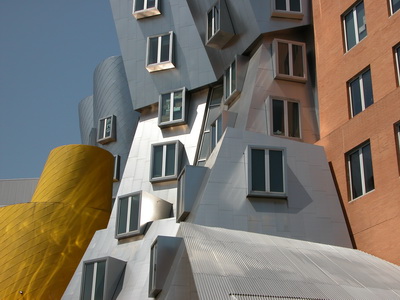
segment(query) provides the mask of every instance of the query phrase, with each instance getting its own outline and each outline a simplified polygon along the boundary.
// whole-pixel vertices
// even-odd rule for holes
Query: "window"
[[[146,69],[150,72],[159,71],[168,69],[175,68],[175,67],[172,61],[173,41],[173,33],[172,31],[165,34],[149,37],[147,39],[147,48]]]
[[[343,20],[346,46],[347,51],[351,49],[363,39],[367,36],[367,33],[365,17],[364,2],[360,2],[353,7],[343,16]]]
[[[394,48],[395,60],[396,67],[397,71],[398,83],[400,86],[400,45],[399,45]]]
[[[222,136],[223,131],[222,128],[222,113],[211,125],[211,149],[214,149],[216,145]]]
[[[236,61],[233,61],[231,65],[229,67],[225,72],[224,77],[224,83],[225,99],[229,99],[230,96],[235,92],[236,88]]]
[[[356,78],[349,82],[349,86],[351,102],[351,111],[353,117],[364,110],[368,107],[373,104],[373,95],[372,88],[371,73],[369,69],[356,76]]]
[[[397,12],[400,8],[400,0],[389,0],[390,4],[391,15],[392,14],[393,14]]]
[[[220,28],[220,8],[219,1],[217,4],[210,9],[207,15],[207,22],[208,20],[207,26],[208,26],[207,30],[207,34],[208,34],[207,40],[211,39],[212,36],[215,35]]]
[[[115,135],[116,137],[115,130],[116,116],[109,116],[107,117],[99,120],[99,126],[98,137],[97,142],[101,144],[106,144],[108,143],[116,140]]]
[[[278,149],[259,147],[251,147],[249,149],[249,196],[265,196],[284,197],[286,196],[285,192],[286,186],[285,179],[286,175],[285,168],[285,157],[283,149]]]
[[[274,135],[290,137],[300,138],[300,114],[299,103],[285,100],[273,99],[272,102],[272,134]]]
[[[150,182],[160,181],[173,180],[177,178],[178,174],[178,168],[180,161],[180,154],[182,146],[179,141],[175,141],[164,144],[158,144],[152,145],[152,158],[151,175]]]
[[[120,157],[119,155],[115,155],[114,158],[114,165],[113,180],[114,182],[118,182],[120,179]]]
[[[305,44],[300,42],[281,40],[276,39],[274,42],[276,70],[275,78],[281,79],[305,82],[307,79],[306,61],[306,57]]]
[[[139,233],[139,229],[140,201],[140,193],[133,194],[121,197],[118,198],[117,219],[116,234],[116,238],[122,238],[134,235]]]
[[[398,122],[394,125],[395,131],[396,140],[397,148],[398,159],[399,167],[399,171],[400,169],[400,122]]]
[[[227,6],[225,0],[219,0],[207,11],[207,28],[205,40],[206,45],[218,49],[222,49],[229,41],[235,34],[234,29],[232,25],[231,20]]]
[[[160,95],[159,104],[159,126],[164,127],[183,124],[186,122],[185,103],[186,93],[186,89],[182,89],[175,91]]]
[[[151,248],[150,259],[150,264],[149,283],[149,296],[155,297],[160,291],[156,291],[156,276],[158,267],[157,254],[158,249],[157,239],[153,244]]]
[[[137,19],[153,16],[161,14],[160,10],[159,9],[159,0],[136,0],[134,1],[133,12],[133,16]]]
[[[272,1],[273,5],[272,16],[277,17],[291,18],[298,19],[302,19],[303,17],[302,9],[301,4],[301,0],[276,0]]]
[[[365,194],[374,189],[374,180],[373,173],[371,152],[371,148],[369,143],[367,143],[350,152],[347,156],[350,178],[350,182],[351,198],[355,199]]]

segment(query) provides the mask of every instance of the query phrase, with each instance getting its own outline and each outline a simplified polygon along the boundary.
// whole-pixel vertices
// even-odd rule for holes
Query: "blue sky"
[[[92,80],[93,72],[97,64],[107,57],[120,54],[109,0],[0,0],[0,142],[0,179],[39,177],[50,150],[61,145],[80,143],[78,112],[78,102],[92,93]]]

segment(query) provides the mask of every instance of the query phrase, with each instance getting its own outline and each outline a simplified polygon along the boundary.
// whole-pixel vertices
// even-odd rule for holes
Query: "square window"
[[[302,19],[304,15],[302,12],[301,1],[302,0],[276,0],[272,1],[273,5],[272,16],[277,17],[289,18],[296,19]]]
[[[149,37],[147,39],[147,48],[146,69],[150,72],[152,72],[175,68],[175,67],[172,61],[173,49],[173,33],[171,30],[170,32],[160,35]]]
[[[273,135],[289,137],[300,138],[300,106],[298,102],[276,99],[272,99],[272,133]]]
[[[151,154],[152,159],[151,162],[151,176],[150,181],[153,182],[161,181],[176,180],[179,172],[178,168],[180,164],[180,160],[182,148],[182,144],[178,141],[172,141],[172,142],[161,144],[153,144]]]
[[[363,111],[368,107],[373,104],[373,96],[372,87],[371,74],[370,69],[368,69],[361,73],[354,79],[349,82],[349,90],[351,102],[351,112],[353,117],[359,113]]]
[[[349,11],[343,15],[344,33],[345,37],[346,51],[350,50],[352,48],[367,36],[366,22],[365,15],[364,5],[363,1],[362,1],[352,7]]]
[[[114,182],[118,182],[120,179],[120,157],[119,155],[115,155],[114,158],[114,165],[113,180]]]
[[[306,56],[306,52],[305,43],[290,41],[275,39],[273,43],[274,47],[275,57],[275,62],[276,66],[275,69],[276,73],[275,76],[277,79],[281,79],[294,81],[305,82],[307,79]]]
[[[115,132],[116,124],[115,126],[116,121],[116,117],[114,116],[109,116],[107,117],[99,120],[98,131],[98,137],[97,142],[101,144],[106,144],[108,143],[116,140],[116,136]]]
[[[347,159],[349,171],[351,198],[351,199],[355,199],[373,190],[374,188],[374,180],[372,164],[371,148],[369,142],[353,150],[347,154]]]
[[[390,4],[390,8],[391,14],[393,14],[397,12],[400,8],[400,0],[389,0]]]
[[[160,10],[159,9],[159,0],[135,0],[133,6],[133,16],[137,19],[146,18],[144,17],[149,17],[161,14]]]
[[[248,195],[258,197],[271,197],[286,198],[286,188],[285,153],[284,149],[279,149],[251,146],[248,149],[249,160],[248,167],[249,180],[248,189]]]
[[[120,239],[121,238],[132,236],[138,234],[139,234],[140,226],[141,193],[135,193],[129,195],[123,196],[118,198],[117,216],[116,227],[116,238]]]
[[[395,62],[397,71],[398,83],[399,86],[400,84],[400,45],[397,45],[394,49],[395,58]]]
[[[207,11],[207,27],[205,41],[206,45],[218,49],[222,49],[229,41],[235,34],[234,29],[232,25],[231,20],[228,9],[226,5],[225,0],[219,0]]]
[[[186,89],[184,88],[169,93],[161,94],[159,100],[159,127],[165,127],[184,124],[186,123],[186,111],[185,107],[186,99]]]

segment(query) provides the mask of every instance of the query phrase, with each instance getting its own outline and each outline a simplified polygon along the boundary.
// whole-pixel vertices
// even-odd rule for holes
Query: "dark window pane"
[[[200,153],[199,159],[207,159],[211,151],[210,146],[210,136],[209,138],[210,133],[208,132],[204,132],[203,136],[202,147]]]
[[[100,126],[98,134],[98,139],[100,139],[104,138],[104,129],[106,120],[104,119],[100,121]]]
[[[217,136],[216,138],[217,133],[216,132],[216,127],[214,123],[211,127],[211,149],[212,151],[215,147],[217,142],[216,141]]]
[[[162,175],[162,161],[163,151],[163,147],[162,145],[160,146],[155,146],[153,149],[153,164],[152,177],[161,177]]]
[[[229,97],[231,92],[230,85],[230,76],[231,70],[229,67],[225,72],[225,98],[228,98]]]
[[[304,77],[303,58],[303,50],[302,46],[296,45],[292,45],[292,49],[293,69],[293,76],[295,76]]]
[[[212,28],[213,24],[213,10],[209,10],[211,11],[209,12],[207,17],[208,23],[207,21],[208,31],[208,39],[209,39],[213,36],[213,32]]]
[[[276,9],[279,10],[286,10],[286,0],[275,0]]]
[[[97,263],[97,271],[95,287],[95,295],[94,299],[97,300],[103,300],[104,284],[105,274],[105,270],[106,262],[104,261],[102,261]]]
[[[170,60],[169,54],[170,40],[170,36],[169,34],[161,37],[161,58],[160,62],[165,62]]]
[[[149,39],[149,49],[148,64],[158,63],[157,62],[158,44],[158,37],[154,37]]]
[[[170,107],[171,103],[170,102],[170,93],[166,94],[164,94],[162,95],[161,108],[161,122],[166,122],[170,121]]]
[[[276,135],[283,135],[285,134],[284,123],[284,102],[281,100],[273,100],[272,106],[273,114],[273,134]]]
[[[214,8],[214,30],[213,34],[215,34],[219,29],[219,17],[220,17],[219,13],[219,9],[216,5]]]
[[[290,0],[290,11],[300,12],[301,10],[300,4],[300,0]]]
[[[89,264],[85,264],[84,276],[83,291],[82,296],[82,300],[89,300],[91,299],[91,295],[93,278],[94,267],[94,263],[87,263]]]
[[[360,82],[358,78],[357,79],[351,82],[350,84],[351,96],[352,103],[352,107],[353,117],[362,111],[361,99],[360,86]]]
[[[362,74],[363,85],[364,99],[365,108],[366,108],[372,104],[373,104],[373,97],[372,88],[371,73],[369,69],[368,71]]]
[[[345,20],[347,47],[348,50],[352,48],[356,43],[355,28],[354,22],[353,11],[351,11],[345,16]]]
[[[299,104],[294,102],[289,102],[287,103],[288,113],[287,111],[288,117],[288,124],[289,128],[288,129],[288,133],[289,137],[300,137],[300,133],[299,116]]]
[[[231,66],[231,89],[230,94],[236,90],[236,62],[234,61]]]
[[[127,220],[128,208],[128,198],[120,198],[119,201],[118,221],[118,225],[117,234],[125,233],[126,231]]]
[[[222,116],[220,116],[216,121],[216,126],[217,130],[216,135],[217,133],[216,139],[217,137],[216,141],[218,142],[222,136]]]
[[[147,0],[147,8],[150,8],[155,7],[155,2],[157,1],[153,0]]]
[[[366,38],[367,32],[365,20],[365,16],[364,5],[362,1],[358,6],[357,4],[356,11],[357,17],[358,29],[359,41],[361,41],[365,36]]]
[[[362,148],[363,159],[364,173],[365,189],[367,190],[364,192],[368,192],[374,189],[374,180],[372,164],[372,160],[370,144],[368,144]]]
[[[252,148],[251,153],[251,187],[252,191],[266,191],[265,178],[265,150],[253,149]]]
[[[174,144],[168,144],[166,148],[167,153],[166,154],[166,165],[165,176],[174,175],[175,173],[175,151],[176,145]]]
[[[290,75],[289,70],[289,51],[288,44],[286,43],[282,43],[278,42],[278,72],[279,74],[283,74]]]
[[[400,0],[392,0],[392,12],[394,13],[400,9]]]
[[[110,117],[106,119],[105,137],[109,137],[111,136],[112,124],[112,118]]]
[[[270,168],[269,172],[270,176],[269,180],[270,182],[270,191],[273,192],[284,192],[283,159],[282,155],[282,151],[269,150],[269,164]]]
[[[180,91],[174,93],[174,99],[173,116],[173,120],[178,120],[182,119],[182,110],[183,106],[182,97],[182,92]]]
[[[349,158],[350,162],[351,183],[352,194],[352,198],[354,199],[362,195],[362,184],[359,154],[359,151],[354,152],[356,153],[350,154]]]
[[[144,8],[144,0],[136,0],[135,3],[135,11],[143,10]]]
[[[134,231],[138,230],[139,216],[139,200],[140,196],[139,195],[135,195],[131,197],[131,207],[130,214],[129,227],[129,231]]]
[[[213,89],[211,99],[210,106],[220,105],[223,94],[223,90],[222,86],[219,86]]]

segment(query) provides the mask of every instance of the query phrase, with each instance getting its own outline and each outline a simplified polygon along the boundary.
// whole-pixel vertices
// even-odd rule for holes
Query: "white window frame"
[[[286,148],[249,145],[247,149],[248,153],[248,196],[253,197],[265,197],[280,198],[287,199],[287,172],[286,168],[287,163],[286,156]],[[252,172],[252,150],[263,150],[265,154],[265,164],[264,168],[265,174],[265,191],[252,190],[253,175]],[[271,191],[270,183],[271,173],[269,162],[269,151],[278,151],[282,153],[282,174],[283,192]]]
[[[109,116],[100,119],[98,125],[98,129],[97,142],[101,144],[106,144],[110,142],[112,142],[116,140],[115,136],[116,126],[116,118],[113,114]],[[107,120],[110,120],[110,126],[111,126],[109,135],[107,135],[107,130],[106,123],[107,125]],[[102,126],[103,123],[103,131],[101,132],[100,130]]]
[[[301,121],[301,107],[300,102],[295,100],[289,99],[283,99],[279,97],[271,97],[270,104],[271,117],[270,130],[271,135],[282,137],[286,137],[296,139],[300,139],[302,138]],[[284,104],[284,130],[282,134],[278,134],[274,133],[273,129],[274,117],[273,101],[282,101]],[[289,136],[289,124],[288,107],[288,103],[296,103],[298,106],[298,125],[299,135],[300,136],[296,137]]]
[[[220,7],[220,3],[219,1],[214,5],[213,5],[209,11],[207,13],[207,41],[209,41],[220,29],[220,22],[221,14]],[[209,16],[211,12],[211,27],[211,35],[209,35]]]
[[[374,188],[368,191],[366,190],[365,173],[365,168],[363,158],[363,153],[362,149],[368,145],[371,147],[371,145],[369,141],[365,143],[348,152],[346,155],[347,162],[348,166],[348,173],[350,189],[350,199],[353,200],[359,199],[361,197],[375,190],[375,185],[374,183]],[[359,170],[358,169],[361,180],[361,184],[362,194],[354,198],[352,186],[353,185],[352,170],[353,170],[351,164],[350,156],[358,152],[359,158],[360,169]],[[372,148],[371,150],[371,166],[372,172],[373,174],[372,157]]]
[[[180,156],[181,156],[182,146],[178,140],[163,143],[151,144],[151,153],[150,176],[150,181],[153,182],[176,180],[179,174]],[[167,146],[171,144],[175,146],[174,165],[174,173],[170,175],[166,175],[166,166]],[[160,147],[160,145],[163,149],[162,154],[161,176],[154,176],[153,172],[154,164],[154,151],[155,147]]]
[[[365,110],[367,107],[371,106],[374,102],[370,105],[366,107],[366,101],[364,93],[364,82],[362,77],[366,72],[370,71],[371,77],[371,89],[373,93],[372,86],[372,76],[370,68],[367,68],[361,72],[355,77],[351,80],[349,81],[348,86],[350,102],[351,112],[351,116],[354,117]],[[351,84],[356,81],[360,82],[359,83],[360,89],[361,106],[361,110],[359,113],[355,114],[354,113],[353,101],[352,94],[352,89]]]
[[[290,10],[290,0],[286,0],[286,8],[285,10],[277,9],[276,4],[276,0],[272,0],[274,1],[271,1],[272,5],[272,16],[275,17],[287,18],[296,19],[302,19],[304,15],[303,11],[302,2],[301,0],[298,0],[300,7],[300,11],[298,11]]]
[[[396,66],[397,74],[398,84],[400,87],[400,44],[398,44],[398,45],[394,47],[395,62]],[[399,10],[400,12],[400,9]]]
[[[157,281],[157,274],[158,270],[157,259],[158,244],[157,239],[156,239],[151,247],[150,254],[150,263],[149,282],[149,294],[153,295],[157,293],[155,293]]]
[[[292,41],[280,39],[274,39],[273,41],[275,69],[275,78],[280,79],[301,82],[307,82],[307,71],[306,48],[306,44],[302,42]],[[289,74],[285,74],[280,72],[279,67],[279,52],[278,43],[288,44],[289,66]],[[302,56],[303,76],[297,76],[293,75],[294,71],[293,62],[293,45],[300,46],[302,49]]]
[[[93,270],[93,275],[91,279],[92,283],[92,285],[90,293],[90,298],[91,300],[95,299],[95,294],[97,275],[97,267],[98,263],[100,263],[104,262],[105,266],[104,276],[103,281],[103,288],[102,286],[103,292],[103,298],[101,299],[104,299],[104,297],[105,281],[107,264],[107,259],[98,259],[100,260],[85,261],[84,264],[82,276],[82,286],[80,295],[80,299],[83,300],[87,300],[84,298],[85,288],[85,284],[87,276],[87,266],[91,264],[93,264],[94,265]]]
[[[222,114],[218,116],[218,117],[210,126],[210,132],[211,144],[210,142],[211,152],[212,152],[221,138],[223,134],[223,119]]]
[[[391,15],[395,14],[397,11],[400,11],[400,8],[399,8],[395,11],[393,11],[393,0],[389,0],[390,10]]]
[[[362,40],[367,37],[368,33],[366,31],[366,36],[361,39],[360,39],[358,27],[357,8],[357,6],[364,2],[363,1],[359,1],[351,7],[347,12],[342,15],[343,28],[345,40],[346,51],[348,51],[355,47]],[[355,38],[356,42],[353,46],[349,48],[349,47],[347,39],[347,35],[346,16],[350,14],[353,14],[353,18],[355,34]],[[365,20],[365,7],[364,5],[364,18]],[[367,30],[366,27],[366,21],[364,20],[365,25],[365,30]]]
[[[133,2],[133,6],[132,15],[137,19],[159,15],[161,14],[161,12],[159,8],[159,1],[161,0],[155,0],[155,4],[154,7],[149,7],[147,6],[148,0],[142,0],[144,1],[143,5],[143,9],[136,9],[136,4],[138,0],[134,0]]]
[[[169,31],[169,32],[158,35],[151,36],[147,37],[146,63],[146,68],[149,72],[153,72],[175,68],[175,66],[173,63],[173,31]],[[161,61],[161,55],[162,57],[161,49],[161,45],[162,37],[165,36],[169,36],[169,47],[168,60],[164,61]],[[150,40],[156,38],[157,40],[157,61],[154,63],[149,63],[150,55],[150,44],[151,46]]]
[[[158,123],[159,127],[166,127],[176,125],[181,125],[186,123],[186,88],[180,88],[182,89],[175,90],[171,92],[162,94],[159,97],[158,119]],[[174,119],[173,114],[174,114],[175,102],[175,93],[176,93],[181,91],[182,95],[182,104],[181,111],[182,109],[182,114],[181,118],[177,119]],[[162,121],[163,96],[169,94],[170,96],[170,107],[169,120],[165,121]]]
[[[117,212],[115,232],[115,238],[117,239],[121,239],[139,234],[140,232],[140,223],[142,199],[141,200],[142,194],[139,192],[129,194],[117,197]],[[121,216],[121,211],[120,213],[121,205],[121,200],[125,199],[128,198],[128,205],[126,215],[126,226],[125,231],[120,233],[118,232],[119,228],[119,223]],[[132,203],[134,197],[138,197],[137,226],[138,227],[134,230],[130,230],[129,228],[131,217],[131,213]]]
[[[224,92],[225,102],[227,102],[230,97],[234,94],[237,89],[237,63],[235,59],[225,71],[224,74]],[[235,75],[233,77],[233,70],[235,71]]]

